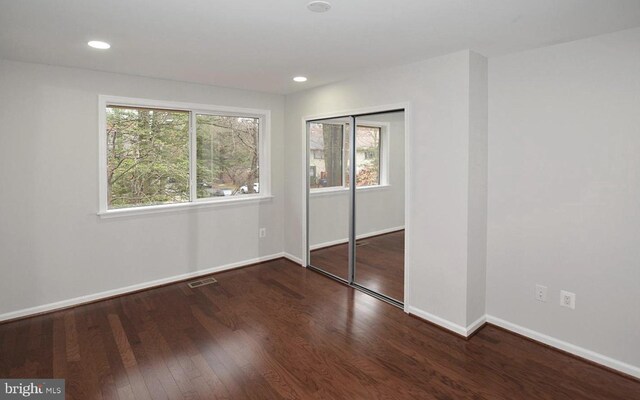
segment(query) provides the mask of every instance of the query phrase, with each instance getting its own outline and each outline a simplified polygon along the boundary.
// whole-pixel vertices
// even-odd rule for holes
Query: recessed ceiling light
[[[111,47],[110,44],[102,41],[90,41],[87,43],[90,47],[103,50],[109,49]]]
[[[293,78],[293,80],[296,82],[305,82],[307,81],[307,77],[302,76],[298,76]]]
[[[307,4],[307,7],[310,11],[318,13],[323,13],[328,11],[331,9],[331,5],[329,2],[325,1],[312,1]]]

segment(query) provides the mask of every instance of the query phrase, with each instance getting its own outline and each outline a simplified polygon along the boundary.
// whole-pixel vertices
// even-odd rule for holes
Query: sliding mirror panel
[[[349,278],[349,241],[350,217],[349,204],[350,200],[347,177],[349,118],[311,121],[307,123],[307,155],[308,177],[307,203],[308,229],[307,236],[309,247],[309,266],[320,270],[348,282]]]
[[[355,233],[356,237],[354,283],[376,293],[390,298],[400,303],[404,301],[404,257],[405,185],[405,142],[404,111],[398,111],[356,117],[355,148]]]

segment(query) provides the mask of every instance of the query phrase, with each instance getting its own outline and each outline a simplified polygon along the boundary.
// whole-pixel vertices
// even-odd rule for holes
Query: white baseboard
[[[459,325],[413,306],[407,307],[407,312],[437,325],[464,337],[468,337],[483,325],[486,321],[485,315],[466,327]]]
[[[626,363],[584,348],[572,344],[544,334],[504,320],[487,314],[486,321],[489,323],[519,334],[526,337],[564,351],[593,362],[621,372],[640,379],[640,367],[632,365]]]
[[[285,253],[278,253],[251,259],[206,269],[155,280],[89,295],[69,299],[1,314],[0,315],[0,321],[10,320],[71,307],[107,298],[179,281],[228,270],[285,257]]]
[[[490,315],[484,315],[466,327],[464,327],[415,307],[409,306],[407,312],[419,317],[464,337],[468,337],[486,323],[492,324],[531,339],[601,365],[634,377],[640,378],[640,367],[629,364],[581,347],[524,327]]]
[[[334,246],[336,245],[348,243],[349,239],[339,239],[337,240],[331,241],[313,245],[310,246],[310,250],[316,250],[322,248]]]
[[[403,226],[397,226],[399,227],[394,227],[372,232],[370,232],[356,236],[356,240],[358,240],[389,233],[402,230],[406,228]],[[328,247],[341,244],[348,243],[349,239],[347,238],[342,238],[336,240],[325,242],[319,244],[311,245],[309,250],[315,250],[321,248]]]
[[[301,265],[299,266],[304,266],[303,263],[302,259],[299,258],[289,253],[285,252],[284,254],[283,252],[283,257],[295,263]]]

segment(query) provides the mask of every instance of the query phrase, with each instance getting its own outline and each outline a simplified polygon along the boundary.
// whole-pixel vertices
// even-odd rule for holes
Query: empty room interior
[[[0,399],[90,399],[640,399],[640,0],[337,0],[209,1],[143,0],[0,0]]]

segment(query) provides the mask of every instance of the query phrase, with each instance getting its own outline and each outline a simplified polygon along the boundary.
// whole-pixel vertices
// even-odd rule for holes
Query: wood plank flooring
[[[486,327],[470,340],[466,341],[407,315],[397,308],[283,259],[217,274],[217,284],[191,289],[183,282],[54,313],[0,325],[0,377],[66,378],[68,399],[477,399],[640,399],[640,382],[623,377],[490,326]]]
[[[380,293],[399,301],[404,302],[404,247],[405,235],[404,230],[398,231],[363,239],[357,241],[356,252],[356,265],[355,282],[375,292]],[[342,244],[314,250],[311,253],[311,265],[340,277],[346,280],[348,271],[348,244]]]

